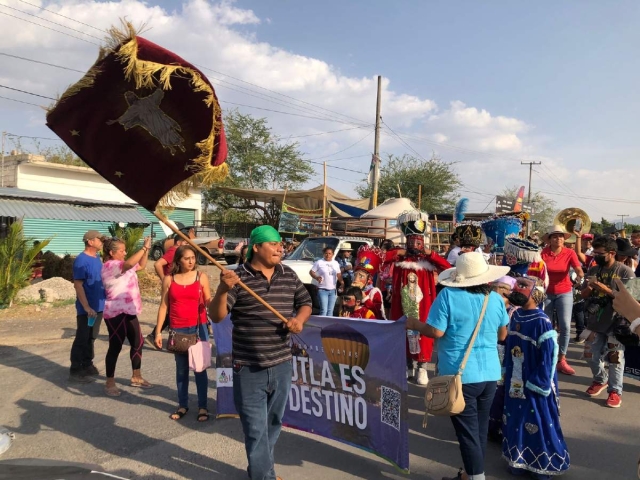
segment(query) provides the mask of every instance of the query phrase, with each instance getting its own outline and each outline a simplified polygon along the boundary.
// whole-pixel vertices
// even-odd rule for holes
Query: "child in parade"
[[[510,304],[521,307],[512,313],[506,345],[504,364],[505,405],[503,415],[503,433],[502,454],[508,463],[512,474],[521,475],[528,472],[540,480],[564,473],[570,466],[570,458],[560,425],[559,416],[559,400],[556,367],[558,356],[557,334],[546,314],[538,307],[544,300],[544,287],[541,279],[522,277],[517,279],[509,298]]]
[[[362,305],[363,293],[359,287],[350,287],[342,297],[342,307],[340,313],[340,317],[364,319],[375,319],[374,313],[368,308]]]

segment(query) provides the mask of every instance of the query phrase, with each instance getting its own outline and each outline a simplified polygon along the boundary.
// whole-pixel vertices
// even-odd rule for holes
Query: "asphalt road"
[[[246,464],[240,424],[237,419],[212,419],[206,424],[197,424],[195,416],[195,384],[191,383],[191,410],[180,423],[167,418],[176,406],[174,358],[171,354],[145,349],[143,356],[143,375],[155,385],[150,391],[127,387],[130,373],[127,351],[123,349],[115,376],[124,393],[118,399],[103,395],[104,377],[89,385],[75,385],[68,382],[69,351],[73,338],[73,307],[65,307],[57,318],[40,318],[36,312],[20,321],[0,321],[0,424],[17,433],[15,443],[0,459],[4,461],[25,458],[51,459],[93,464],[110,473],[132,479],[246,479]],[[431,417],[427,430],[422,428],[423,389],[411,384],[409,397],[411,474],[405,476],[374,455],[342,444],[292,430],[284,430],[276,450],[277,472],[284,480],[370,479],[439,479],[444,475],[453,475],[462,464],[450,419]],[[562,425],[570,450],[572,467],[563,478],[587,480],[612,479],[634,479],[640,450],[640,383],[626,380],[622,409],[604,408],[605,395],[592,400],[583,393],[590,382],[590,373],[577,348],[571,347],[570,357],[579,374],[561,379]],[[491,444],[488,448],[486,470],[488,479],[510,479],[498,445]],[[96,364],[102,373],[107,346],[105,326],[96,345]],[[142,319],[145,333],[150,330],[157,306],[145,303]],[[215,390],[213,380],[210,384],[210,411],[215,412]]]

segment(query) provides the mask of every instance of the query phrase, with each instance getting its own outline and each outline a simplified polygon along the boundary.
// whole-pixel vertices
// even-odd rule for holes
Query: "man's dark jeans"
[[[573,309],[572,311],[575,322],[576,328],[576,338],[580,336],[585,328],[585,301],[581,301],[573,304]]]
[[[275,480],[274,459],[274,448],[282,427],[282,421],[291,385],[292,371],[291,362],[285,362],[275,366],[266,368],[251,366],[234,366],[233,384],[234,402],[240,417],[245,438],[245,446],[248,462],[248,469],[249,477],[253,480]]]
[[[451,417],[458,440],[465,470],[468,475],[477,475],[484,474],[484,463],[488,431],[490,409],[496,392],[497,381],[463,384],[463,394],[466,406],[462,413]]]
[[[70,355],[71,365],[70,369],[72,373],[79,372],[93,364],[94,354],[94,343],[99,334],[100,327],[102,322],[102,312],[98,312],[93,328],[88,326],[88,316],[85,314],[77,316],[77,324],[76,335],[72,346]]]

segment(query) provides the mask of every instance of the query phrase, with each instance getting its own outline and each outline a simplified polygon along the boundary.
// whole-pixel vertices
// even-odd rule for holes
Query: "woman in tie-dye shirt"
[[[137,316],[141,310],[141,298],[136,271],[145,268],[151,243],[150,237],[146,237],[142,248],[125,261],[126,253],[124,242],[116,237],[104,241],[103,252],[104,263],[101,274],[106,294],[106,298],[103,316],[109,332],[109,348],[105,359],[106,369],[106,380],[105,393],[110,396],[119,396],[120,392],[115,383],[115,370],[118,357],[126,337],[131,345],[130,356],[133,372],[130,385],[134,387],[148,388],[152,385],[141,376],[141,360],[143,340]]]

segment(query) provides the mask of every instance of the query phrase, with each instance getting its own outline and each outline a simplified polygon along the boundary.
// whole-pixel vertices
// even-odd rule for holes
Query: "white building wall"
[[[104,201],[128,203],[136,203],[121,192],[91,168],[70,166],[38,161],[39,156],[29,155],[21,155],[15,157],[27,157],[23,159],[17,158],[17,179],[15,184],[6,186],[14,186],[21,189]],[[201,204],[202,198],[200,190],[193,190],[189,198],[174,206],[195,210],[195,220],[201,220]],[[143,188],[145,179],[141,178],[141,188]]]

